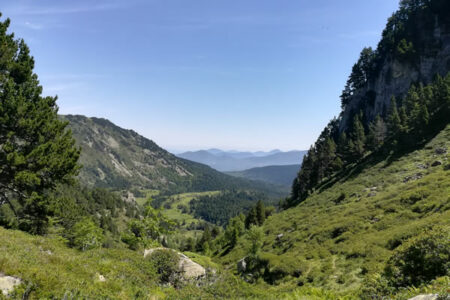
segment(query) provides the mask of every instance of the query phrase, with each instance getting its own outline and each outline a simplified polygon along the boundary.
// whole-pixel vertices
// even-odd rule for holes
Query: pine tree
[[[248,213],[248,214],[245,220],[245,226],[248,230],[249,229],[251,225],[257,225],[258,223],[258,221],[256,207],[252,207]]]
[[[378,115],[377,115],[375,119],[370,123],[369,128],[369,133],[367,139],[367,145],[371,151],[375,151],[382,146],[386,137],[387,132],[387,128],[382,118]]]
[[[259,200],[256,205],[256,212],[257,224],[260,226],[262,226],[264,223],[266,216],[265,207],[262,201],[260,200]]]
[[[77,174],[78,167],[77,162],[80,151],[76,147],[70,131],[66,129],[67,123],[59,120],[57,114],[56,97],[43,97],[37,75],[33,73],[34,65],[34,60],[30,55],[29,49],[23,40],[14,40],[13,34],[7,33],[10,21],[0,22],[0,84],[1,88],[0,101],[0,205],[7,204],[14,213],[19,227],[24,230],[39,233],[44,233],[47,222],[47,218],[51,213],[49,200],[44,196],[44,191],[54,188],[59,182],[70,182],[73,176]]]
[[[392,97],[391,100],[390,111],[388,119],[388,125],[389,135],[395,138],[399,135],[402,130],[402,126],[400,117],[398,111],[395,97]]]
[[[339,137],[337,148],[337,155],[341,160],[344,164],[345,164],[349,157],[349,141],[345,132],[342,132],[340,136]]]
[[[353,125],[351,135],[351,143],[352,141],[351,150],[352,154],[355,159],[357,159],[363,156],[365,151],[365,145],[366,139],[365,134],[364,127],[361,121],[361,116],[358,114],[354,116]]]

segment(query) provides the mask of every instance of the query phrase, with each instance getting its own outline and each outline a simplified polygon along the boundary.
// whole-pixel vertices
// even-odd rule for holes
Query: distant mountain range
[[[97,186],[118,189],[151,189],[166,190],[173,193],[178,192],[208,191],[215,190],[235,189],[258,190],[272,196],[278,196],[285,195],[287,191],[285,187],[239,178],[224,174],[202,164],[177,157],[163,149],[155,143],[132,130],[122,129],[108,120],[100,118],[90,118],[79,115],[66,115],[59,118],[69,121],[69,126],[78,145],[82,147],[80,162],[83,166],[78,177],[82,183],[91,186]]]
[[[298,172],[300,168],[299,164],[294,165],[272,166],[260,167],[252,168],[247,170],[231,172],[227,172],[227,174],[238,177],[245,178],[253,180],[257,180],[279,185],[282,185],[287,187],[291,187],[292,183]]]
[[[176,155],[179,157],[207,165],[219,171],[224,172],[242,171],[245,170],[260,167],[290,165],[297,165],[301,164],[303,157],[307,151],[302,151],[296,150],[285,152],[278,150],[274,150],[267,152],[260,151],[256,152],[224,151],[219,149],[207,149],[209,150],[190,151],[178,154]]]

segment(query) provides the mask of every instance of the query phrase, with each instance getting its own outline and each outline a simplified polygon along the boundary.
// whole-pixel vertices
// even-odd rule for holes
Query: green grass
[[[253,286],[244,282],[227,271],[207,257],[194,253],[185,253],[195,261],[206,267],[214,268],[217,272],[212,281],[198,287],[196,283],[187,284],[178,289],[168,286],[158,286],[158,276],[150,261],[144,259],[142,251],[133,251],[126,249],[96,249],[84,252],[69,248],[58,238],[35,236],[19,231],[0,228],[0,273],[17,277],[23,280],[23,285],[16,288],[16,293],[11,299],[21,299],[24,292],[28,293],[28,299],[153,299],[240,299],[248,298],[255,299],[271,299],[267,292],[277,293],[275,288],[265,285]],[[99,280],[99,275],[103,275],[106,279],[105,283]]]
[[[193,199],[197,197],[204,196],[211,196],[216,195],[220,193],[220,191],[209,191],[207,192],[185,193],[174,195],[168,198],[162,205],[164,208],[166,203],[170,203],[170,208],[166,208],[162,211],[166,216],[172,219],[177,221],[181,224],[183,223],[187,225],[191,223],[198,223],[200,220],[187,213],[183,213],[178,207],[180,205],[184,205],[189,207],[189,202]]]
[[[136,203],[142,207],[143,206],[147,203],[148,199],[153,197],[159,195],[160,191],[158,190],[147,189],[140,191],[146,195],[143,197],[136,197]]]
[[[304,202],[298,206],[284,211],[269,218],[264,225],[265,237],[261,256],[268,258],[271,271],[281,273],[283,277],[276,282],[289,285],[307,284],[343,293],[356,291],[366,275],[380,271],[393,249],[403,241],[427,227],[438,225],[450,226],[450,185],[449,154],[435,154],[435,148],[443,148],[450,149],[450,125],[422,149],[404,155],[399,158],[390,158],[369,164],[358,170],[354,169],[347,176],[328,187],[315,192]],[[234,269],[236,261],[245,256],[246,241],[242,239],[234,250],[219,260]],[[406,181],[406,177],[411,177],[421,172],[420,179]],[[432,167],[431,164],[437,160],[442,161],[442,165]],[[276,238],[278,234],[284,234],[280,240]],[[425,170],[419,165],[429,165]]]

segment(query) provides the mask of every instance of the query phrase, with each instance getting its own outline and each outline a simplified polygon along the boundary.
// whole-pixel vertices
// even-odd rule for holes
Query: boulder
[[[445,154],[447,153],[447,149],[443,148],[436,148],[435,150],[435,154],[436,154],[440,155]]]
[[[437,166],[442,165],[442,162],[438,160],[436,161],[435,161],[430,165],[433,167]]]
[[[144,249],[144,257],[151,255],[154,251],[159,250],[164,250],[173,251],[177,253],[179,257],[178,269],[184,279],[200,279],[206,275],[206,269],[199,264],[194,262],[190,258],[185,255],[170,248],[158,247],[159,248]]]
[[[244,273],[246,271],[247,267],[246,257],[243,258],[237,262],[237,269],[239,273]]]
[[[180,255],[179,268],[182,273],[183,277],[186,279],[199,279],[205,276],[206,272],[205,268],[198,264],[194,262],[185,255],[180,253],[177,253]]]
[[[438,298],[438,294],[422,294],[424,295],[419,295],[409,299],[407,300],[434,300]]]
[[[14,288],[22,283],[22,280],[18,278],[10,276],[6,276],[0,273],[0,292],[4,295],[6,296],[10,294],[14,289]]]
[[[412,181],[417,180],[423,177],[423,174],[421,173],[418,173],[414,174],[415,175],[405,177],[403,181],[405,183],[409,181]]]
[[[424,164],[417,164],[417,168],[422,169],[428,169],[428,166]]]

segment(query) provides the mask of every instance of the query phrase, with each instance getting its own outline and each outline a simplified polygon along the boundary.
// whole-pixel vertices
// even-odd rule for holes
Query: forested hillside
[[[449,121],[450,109],[450,73],[450,2],[441,0],[425,0],[421,1],[401,1],[399,10],[389,19],[377,49],[365,48],[354,67],[341,96],[342,112],[338,117],[330,121],[304,159],[300,170],[292,188],[292,194],[284,206],[289,207],[304,201],[317,185],[333,176],[340,176],[341,170],[361,162],[366,156],[380,152],[386,155],[391,151],[401,151],[419,146],[443,129]]]
[[[205,165],[179,158],[169,153],[150,140],[140,135],[134,131],[121,128],[105,119],[68,115],[60,118],[69,121],[69,126],[77,143],[82,149],[80,160],[82,167],[80,171],[79,179],[83,184],[123,190],[144,189],[154,189],[168,191],[172,194],[189,191],[209,191],[229,189],[252,189],[264,191],[272,196],[282,196],[286,193],[282,188],[248,180],[236,178],[219,172]]]
[[[300,165],[286,165],[282,166],[270,166],[254,168],[249,169],[241,171],[232,172],[228,172],[230,175],[254,180],[258,180],[274,184],[277,184],[289,187],[291,186],[294,179],[295,178],[300,167]]]

